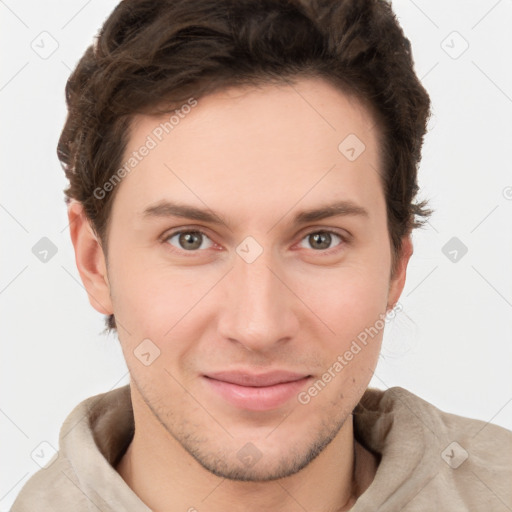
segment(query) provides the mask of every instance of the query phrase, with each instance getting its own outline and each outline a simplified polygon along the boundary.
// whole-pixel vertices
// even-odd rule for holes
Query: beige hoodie
[[[512,432],[496,425],[443,412],[405,389],[394,387],[384,391],[368,387],[354,412],[354,434],[358,441],[371,451],[380,454],[381,458],[374,480],[353,506],[350,512],[416,512],[437,511],[512,512]],[[114,469],[131,441],[134,427],[129,385],[85,399],[67,417],[60,431],[58,454],[42,469],[37,472],[27,481],[15,501],[10,512],[114,512],[151,512]]]

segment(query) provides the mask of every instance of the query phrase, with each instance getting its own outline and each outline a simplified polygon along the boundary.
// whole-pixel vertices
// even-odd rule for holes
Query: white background
[[[414,235],[415,252],[410,263],[406,287],[400,301],[404,309],[386,330],[382,355],[371,385],[383,389],[402,386],[445,411],[487,421],[512,429],[512,167],[511,162],[512,130],[512,1],[401,0],[392,4],[413,47],[417,73],[431,96],[433,109],[420,170],[421,198],[428,198],[435,212],[428,226]],[[1,356],[0,437],[2,441],[0,484],[0,511],[6,511],[29,476],[40,468],[29,455],[43,440],[58,448],[59,428],[67,415],[82,399],[128,383],[127,370],[115,335],[102,335],[103,317],[90,306],[76,270],[62,191],[67,184],[56,156],[56,144],[65,119],[64,88],[68,75],[117,1],[82,0],[45,2],[4,0],[0,2],[2,61],[0,78],[1,132],[1,171],[0,220],[2,232],[2,263],[0,268]],[[32,247],[45,235],[58,247],[58,253],[45,264],[32,254]],[[442,253],[442,248],[454,235],[468,247],[468,252],[454,264]],[[44,60],[32,48],[46,30],[59,44],[55,52]],[[460,55],[466,40],[469,47]]]

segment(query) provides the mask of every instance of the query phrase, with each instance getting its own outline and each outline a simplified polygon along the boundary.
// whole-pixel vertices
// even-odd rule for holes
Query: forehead
[[[123,163],[135,159],[133,168],[126,172],[114,203],[128,201],[133,211],[141,214],[149,202],[169,196],[186,198],[190,202],[203,206],[209,202],[229,209],[229,204],[219,204],[220,200],[244,197],[248,206],[262,206],[263,197],[270,208],[299,201],[315,201],[328,195],[333,200],[345,192],[349,199],[368,203],[375,202],[380,192],[377,128],[371,115],[354,97],[348,96],[321,79],[307,79],[288,84],[227,89],[196,100],[182,103],[185,107],[158,117],[141,115],[134,117]],[[140,154],[144,146],[150,147],[142,158]]]

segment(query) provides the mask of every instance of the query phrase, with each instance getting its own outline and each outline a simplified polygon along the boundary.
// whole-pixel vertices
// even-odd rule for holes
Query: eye
[[[165,237],[164,241],[180,250],[189,251],[195,251],[199,249],[207,249],[213,246],[213,243],[206,234],[198,230],[185,230],[172,233]],[[211,244],[204,246],[204,241],[207,239]],[[171,240],[176,239],[174,244]]]
[[[318,250],[323,251],[329,253],[332,249],[336,250],[336,247],[332,248],[330,246],[333,241],[333,237],[340,240],[338,246],[347,240],[341,235],[333,231],[325,230],[318,230],[316,231],[312,231],[305,236],[302,240],[300,244],[301,247],[305,247],[302,243],[308,243],[314,250]]]

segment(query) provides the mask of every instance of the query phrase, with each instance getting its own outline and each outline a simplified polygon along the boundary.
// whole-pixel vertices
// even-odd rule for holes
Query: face
[[[168,134],[161,126],[169,117],[135,117],[125,160],[138,153],[140,159],[119,185],[110,218],[107,273],[102,283],[94,285],[95,307],[104,314],[114,312],[123,351],[131,375],[133,391],[145,403],[144,420],[157,422],[206,469],[225,478],[260,481],[291,475],[306,466],[338,434],[369,383],[379,355],[387,306],[399,299],[406,270],[390,281],[391,255],[384,195],[379,175],[378,136],[373,120],[360,104],[321,80],[307,79],[290,85],[231,89],[205,97],[182,115]],[[211,377],[218,372],[238,372],[260,376],[276,369],[294,373],[291,383],[252,389],[221,381],[236,380],[236,375]],[[176,206],[202,210],[203,214],[182,211]]]

